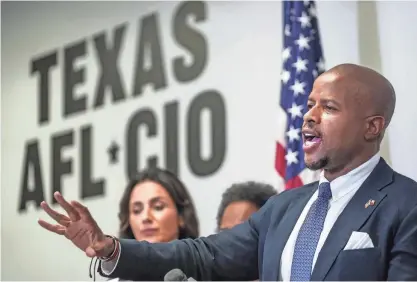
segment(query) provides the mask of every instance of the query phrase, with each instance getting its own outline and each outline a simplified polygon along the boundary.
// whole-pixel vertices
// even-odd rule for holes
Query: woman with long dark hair
[[[120,227],[119,234],[120,238],[127,238],[152,242],[168,242],[176,239],[191,238],[197,238],[199,235],[199,223],[194,205],[189,193],[183,183],[170,171],[158,168],[149,168],[142,171],[133,179],[128,184],[120,202],[120,209],[119,213]]]

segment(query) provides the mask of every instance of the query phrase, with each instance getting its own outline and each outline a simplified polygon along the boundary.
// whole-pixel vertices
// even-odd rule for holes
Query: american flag
[[[318,179],[318,173],[308,170],[305,166],[302,145],[301,129],[303,122],[303,115],[306,113],[308,96],[311,92],[314,80],[318,75],[324,71],[324,60],[320,40],[317,16],[314,1],[284,1],[283,4],[284,29],[283,40],[281,84],[279,119],[282,131],[277,141],[275,166],[276,170],[285,183],[285,189],[289,189],[301,186],[306,183],[314,181]]]

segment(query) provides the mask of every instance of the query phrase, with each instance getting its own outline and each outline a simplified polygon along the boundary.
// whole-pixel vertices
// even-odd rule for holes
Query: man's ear
[[[370,141],[380,138],[381,134],[383,134],[383,132],[385,128],[385,118],[382,116],[371,116],[366,119],[367,128],[366,129],[365,136],[365,140]]]

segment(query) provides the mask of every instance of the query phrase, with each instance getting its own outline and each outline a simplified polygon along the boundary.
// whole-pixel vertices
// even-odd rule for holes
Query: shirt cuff
[[[104,274],[108,276],[112,274],[114,271],[118,263],[120,257],[121,251],[121,246],[119,241],[115,241],[118,245],[118,249],[119,251],[117,257],[114,258],[114,259],[107,261],[101,258],[99,258],[101,261],[101,268]],[[115,249],[117,249],[116,247]]]

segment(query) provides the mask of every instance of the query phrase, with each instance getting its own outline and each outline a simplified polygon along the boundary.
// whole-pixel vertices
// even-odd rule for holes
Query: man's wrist
[[[117,249],[117,239],[114,237],[109,235],[105,235],[105,241],[104,256],[101,257],[102,260],[110,260],[112,256],[113,256]]]

